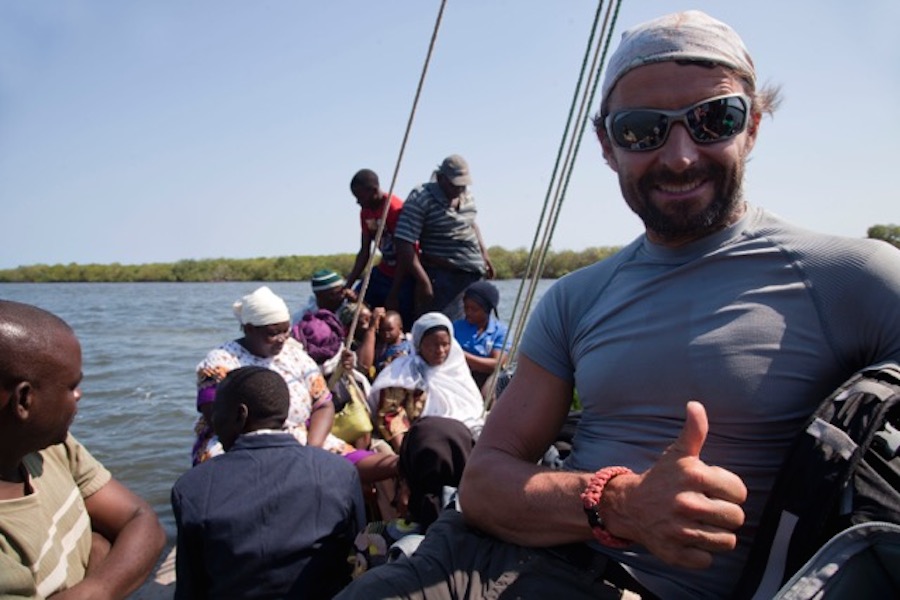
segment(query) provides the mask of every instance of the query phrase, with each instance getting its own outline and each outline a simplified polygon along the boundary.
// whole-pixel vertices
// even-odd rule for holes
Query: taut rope
[[[345,346],[349,348],[353,340],[364,298],[369,284],[377,250],[379,248],[396,182],[412,126],[430,62],[440,28],[447,0],[442,0],[436,19],[422,71],[418,83],[409,117],[395,165],[388,194],[370,253],[369,259],[365,269],[362,283],[359,292],[359,303],[354,313],[350,327],[348,328]],[[339,375],[342,370],[340,366],[334,372]],[[337,377],[332,376],[332,381],[336,381]]]
[[[554,231],[589,117],[589,113],[600,79],[621,3],[621,0],[609,4],[600,28],[600,20],[604,2],[600,0],[598,4],[559,148],[542,210],[532,243],[532,247],[518,291],[510,320],[510,331],[514,333],[506,363],[514,362],[525,325],[542,274]],[[488,395],[488,404],[493,396],[499,372],[503,366],[499,360],[492,379],[493,388]],[[525,303],[519,312],[520,302]],[[527,282],[529,288],[524,292]]]

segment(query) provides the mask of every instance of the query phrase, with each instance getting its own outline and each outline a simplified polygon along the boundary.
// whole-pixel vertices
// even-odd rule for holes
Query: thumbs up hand
[[[691,456],[698,459],[708,433],[709,426],[705,409],[701,403],[696,401],[691,401],[686,404],[686,419],[680,435],[668,449],[666,453],[675,453],[680,452],[685,456]]]
[[[610,480],[601,499],[601,513],[612,534],[640,543],[664,562],[681,567],[704,568],[711,564],[713,552],[733,550],[738,542],[734,531],[744,523],[744,513],[740,506],[746,499],[747,490],[740,478],[730,471],[704,463],[699,457],[709,431],[706,410],[700,402],[692,401],[686,405],[686,419],[681,433],[651,468],[639,475],[621,475]]]

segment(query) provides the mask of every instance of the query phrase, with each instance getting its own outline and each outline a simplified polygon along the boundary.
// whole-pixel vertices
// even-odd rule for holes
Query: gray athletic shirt
[[[739,530],[739,549],[715,556],[712,568],[694,571],[669,567],[637,545],[623,552],[595,546],[631,567],[644,584],[663,598],[725,597],[736,582],[774,478],[792,438],[820,401],[859,368],[888,360],[900,361],[900,251],[884,242],[822,235],[799,229],[758,208],[751,207],[735,226],[677,250],[658,246],[641,237],[610,258],[566,276],[549,289],[531,317],[520,350],[544,368],[574,385],[585,408],[566,467],[581,471],[594,471],[605,466],[624,465],[638,472],[646,470],[681,432],[687,400],[699,400],[705,405],[711,427],[700,459],[738,473],[748,488],[745,525]]]

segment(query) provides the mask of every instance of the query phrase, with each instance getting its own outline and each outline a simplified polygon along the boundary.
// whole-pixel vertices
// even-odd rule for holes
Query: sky
[[[31,0],[3,0],[0,11],[0,269],[35,264],[137,264],[211,258],[240,258],[351,253],[359,249],[358,209],[349,191],[349,179],[360,168],[373,168],[389,190],[440,3],[436,0],[333,0],[328,2],[205,0],[35,2]],[[754,57],[760,82],[781,85],[784,102],[773,118],[766,118],[747,169],[747,199],[809,229],[861,238],[872,224],[900,223],[896,186],[900,163],[900,53],[895,40],[900,4],[894,0],[865,0],[853,3],[819,0],[736,2],[656,0],[623,0],[614,39],[626,28],[668,12],[697,7],[735,27]],[[428,178],[444,157],[457,152],[469,161],[484,242],[509,249],[531,248],[597,5],[594,0],[448,0],[431,62],[393,191],[402,197]],[[643,231],[641,222],[627,209],[593,134],[586,134],[552,241],[555,250],[624,245]]]

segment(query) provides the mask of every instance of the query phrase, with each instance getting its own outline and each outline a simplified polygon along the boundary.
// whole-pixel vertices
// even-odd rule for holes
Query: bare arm
[[[165,544],[166,536],[153,509],[144,501],[115,479],[111,479],[106,485],[85,500],[85,505],[94,530],[110,541],[111,545],[105,558],[97,565],[92,565],[84,581],[52,597],[56,599],[95,598],[124,598],[140,586],[152,570]]]
[[[313,409],[307,433],[307,444],[310,446],[322,447],[328,434],[331,430],[333,426],[335,413],[334,404],[329,397],[329,401],[321,403]]]
[[[414,244],[405,240],[395,239],[397,254],[397,266],[391,290],[386,303],[386,308],[395,310],[399,307],[398,298],[401,286],[407,275],[412,275],[416,282],[417,294],[423,294],[429,296],[434,296],[430,280],[420,261]]]
[[[489,256],[488,249],[484,242],[479,228],[475,222],[472,226],[475,232],[486,268],[486,279],[494,279],[495,273],[492,263]]]
[[[350,273],[346,277],[348,288],[352,288],[353,285],[363,272],[370,258],[372,238],[368,230],[363,229],[361,235],[360,248],[356,256],[355,262]]]
[[[466,521],[505,540],[527,546],[545,546],[592,539],[580,498],[592,474],[550,471],[535,464],[563,424],[573,387],[523,356],[508,388],[493,409],[466,468],[459,492]],[[702,404],[693,401],[687,405],[687,417],[681,434],[649,469],[639,474],[618,475],[608,482],[598,508],[611,534],[641,544],[668,564],[702,569],[712,563],[712,553],[732,550],[736,544],[735,530],[743,524],[743,512],[739,505],[746,500],[746,488],[738,476],[718,467],[706,465],[699,457],[709,427]]]
[[[372,318],[369,327],[366,331],[356,350],[358,362],[358,366],[368,377],[375,358],[376,335],[382,319],[385,313],[384,307],[374,307],[372,313]]]
[[[489,357],[485,357],[472,353],[464,352],[466,363],[470,370],[474,372],[485,373],[492,373],[495,369],[498,362],[501,358],[502,352],[498,349],[493,349]]]
[[[515,373],[509,385],[493,408],[465,469],[460,487],[460,498],[465,518],[469,523],[502,539],[526,546],[546,546],[590,539],[591,532],[582,509],[579,495],[587,485],[590,475],[549,470],[536,464],[558,434],[568,413],[573,391],[572,385],[555,376],[524,356],[520,356]]]

